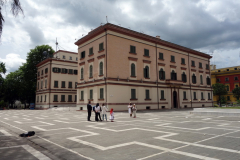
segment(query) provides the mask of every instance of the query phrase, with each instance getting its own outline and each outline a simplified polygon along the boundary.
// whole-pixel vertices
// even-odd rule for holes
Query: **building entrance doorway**
[[[175,91],[173,91],[173,106],[174,108],[178,108],[177,103],[177,92]]]

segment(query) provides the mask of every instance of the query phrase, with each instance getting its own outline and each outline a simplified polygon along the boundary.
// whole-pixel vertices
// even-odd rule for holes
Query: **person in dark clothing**
[[[92,121],[90,120],[92,109],[91,102],[90,100],[87,106],[88,114],[88,121]]]

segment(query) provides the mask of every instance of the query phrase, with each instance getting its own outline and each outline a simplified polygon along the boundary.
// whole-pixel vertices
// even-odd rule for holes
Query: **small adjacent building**
[[[232,90],[237,87],[239,87],[240,73],[240,66],[237,66],[229,67],[216,69],[216,65],[211,65],[211,78],[212,84],[219,83],[221,83],[225,85],[228,92],[226,96],[225,94],[225,98],[227,101],[227,103],[234,103],[238,100],[233,96]],[[214,96],[213,100],[215,104],[216,103],[218,102],[218,96]]]
[[[54,107],[76,107],[77,96],[77,92],[76,88],[78,72],[78,53],[61,50],[54,53],[53,58],[48,58],[37,64],[37,80],[36,97],[36,101],[35,103],[36,109],[46,109]]]
[[[127,110],[127,105],[131,102],[136,104],[139,109],[173,109],[199,107],[212,107],[212,101],[211,74],[210,72],[209,61],[211,57],[207,54],[163,40],[158,36],[154,37],[112,24],[108,23],[93,30],[75,43],[78,47],[78,66],[77,103],[77,109],[85,110],[89,100],[95,105],[97,103],[102,103],[115,110]]]

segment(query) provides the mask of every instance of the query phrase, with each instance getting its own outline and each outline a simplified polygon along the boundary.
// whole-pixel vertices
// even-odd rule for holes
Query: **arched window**
[[[92,78],[93,77],[93,73],[91,72],[93,72],[93,68],[92,65],[90,65],[89,70],[89,78]]]
[[[194,73],[192,76],[192,83],[194,83],[195,85],[196,81],[196,77]]]
[[[204,76],[200,75],[200,84],[203,84],[203,77]]]
[[[84,72],[83,68],[81,68],[81,79],[83,79],[83,76]]]
[[[161,80],[165,80],[165,71],[161,68],[159,72],[159,79]]]
[[[131,65],[131,76],[134,77],[136,76],[135,71],[135,64],[133,62]]]
[[[147,65],[144,69],[144,78],[149,78],[149,67]]]
[[[99,67],[99,75],[103,75],[103,62],[100,62]]]
[[[172,70],[171,75],[171,80],[177,80],[177,72],[176,74],[174,70]]]
[[[182,80],[183,82],[187,82],[187,80],[185,72],[183,72],[182,75]]]

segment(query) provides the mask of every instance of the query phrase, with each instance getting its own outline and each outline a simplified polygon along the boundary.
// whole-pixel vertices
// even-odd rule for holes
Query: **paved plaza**
[[[38,160],[36,159],[45,160],[53,159],[60,160],[82,159],[111,160],[128,160],[132,159],[145,160],[195,160],[199,159],[210,160],[240,160],[240,117],[208,116],[199,116],[190,114],[190,110],[138,112],[136,118],[129,118],[128,112],[115,112],[115,122],[87,122],[87,112],[79,111],[29,110],[5,110],[0,112],[0,159],[6,160],[11,159]],[[18,137],[19,134],[28,131],[36,131],[36,136],[25,138]],[[94,120],[93,114],[90,120]]]

